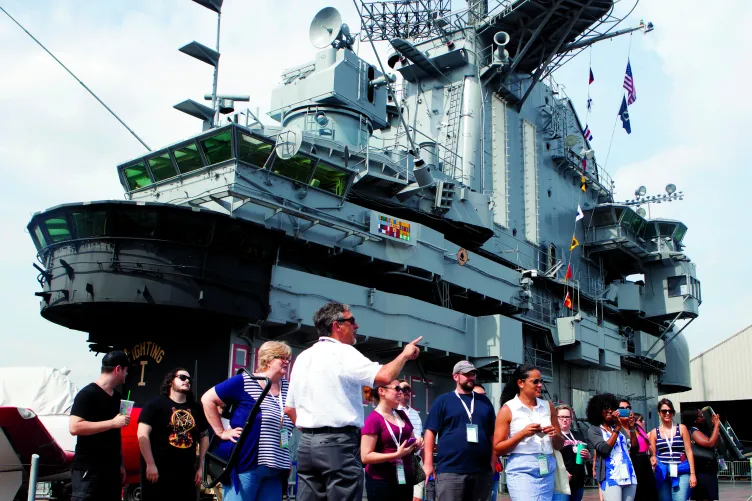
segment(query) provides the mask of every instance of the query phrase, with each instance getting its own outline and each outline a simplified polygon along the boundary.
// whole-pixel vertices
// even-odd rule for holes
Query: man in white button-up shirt
[[[358,326],[348,306],[340,303],[328,303],[315,313],[313,320],[320,337],[319,341],[298,356],[291,374],[285,412],[302,432],[298,450],[298,501],[362,501],[363,473],[360,455],[360,429],[363,425],[364,419],[361,391],[363,386],[379,387],[395,380],[407,361],[418,357],[420,337],[405,346],[401,354],[384,366],[369,360],[353,347]]]

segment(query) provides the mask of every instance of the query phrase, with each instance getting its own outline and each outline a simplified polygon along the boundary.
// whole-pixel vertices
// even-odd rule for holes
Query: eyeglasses
[[[181,374],[175,376],[180,379],[182,381],[186,381],[191,382],[192,380],[193,379],[189,376]]]
[[[620,409],[627,409],[632,410],[632,409],[631,405],[626,405],[628,406],[619,406]]]
[[[671,415],[675,414],[675,411],[670,409],[660,409],[659,413],[660,412],[662,414],[671,414]]]
[[[353,326],[355,323],[355,317],[351,317],[347,318],[341,318],[336,320],[336,322],[341,323],[348,322],[352,324]]]
[[[292,358],[293,357],[287,356],[275,356],[274,359],[278,359],[283,361],[284,362],[291,362]]]
[[[409,386],[401,386],[403,392],[405,393],[409,393],[411,391],[411,387]]]
[[[389,387],[385,386],[384,389],[389,389],[393,390],[397,392],[409,393],[410,389],[408,388],[403,388],[399,386],[393,387]]]
[[[563,420],[570,420],[571,418],[571,416],[558,416],[558,419]]]

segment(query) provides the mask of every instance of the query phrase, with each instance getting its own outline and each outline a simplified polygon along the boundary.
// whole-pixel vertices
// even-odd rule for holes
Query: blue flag
[[[622,102],[619,112],[619,116],[622,122],[623,127],[629,135],[631,133],[631,129],[629,113],[628,108],[627,101],[624,95]]]

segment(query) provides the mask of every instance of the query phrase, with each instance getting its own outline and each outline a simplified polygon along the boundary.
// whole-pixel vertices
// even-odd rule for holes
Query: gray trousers
[[[491,494],[493,483],[493,472],[466,474],[444,473],[437,474],[435,483],[436,495],[436,501],[490,501]]]
[[[635,494],[637,486],[635,483],[630,485],[620,486],[609,486],[603,491],[603,497],[604,501],[635,501]]]
[[[348,433],[325,433],[315,434],[303,433],[300,439],[297,458],[298,464],[298,484],[297,501],[362,501],[364,476],[360,455],[360,436],[356,431]]]

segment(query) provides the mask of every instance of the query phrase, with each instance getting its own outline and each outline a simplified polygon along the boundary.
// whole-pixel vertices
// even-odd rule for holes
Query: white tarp
[[[69,370],[41,367],[2,367],[0,371],[0,406],[10,406],[28,408],[35,412],[41,421],[63,450],[75,451],[75,437],[71,436],[68,430],[70,411],[79,388],[68,379]]]

